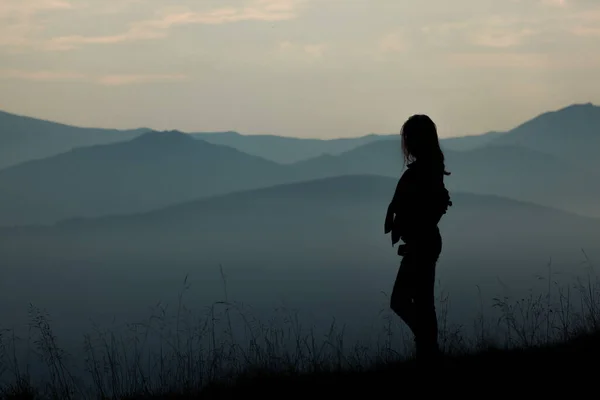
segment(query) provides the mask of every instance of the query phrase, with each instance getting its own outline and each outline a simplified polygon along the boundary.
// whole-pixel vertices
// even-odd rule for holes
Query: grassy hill
[[[383,396],[396,393],[400,396],[416,393],[472,394],[505,392],[514,396],[532,390],[537,394],[566,390],[571,394],[589,387],[595,379],[595,367],[600,351],[600,286],[598,280],[589,280],[580,290],[587,293],[586,305],[574,305],[567,302],[551,303],[542,296],[538,301],[524,303],[499,299],[498,306],[503,309],[503,318],[486,329],[482,321],[473,321],[483,327],[476,336],[469,338],[445,324],[443,316],[438,313],[440,322],[440,339],[445,355],[435,364],[423,364],[409,356],[401,356],[392,341],[386,341],[370,355],[365,347],[344,342],[344,330],[333,330],[323,339],[312,332],[304,333],[292,329],[294,321],[288,319],[287,326],[259,328],[263,335],[251,335],[248,343],[218,340],[213,347],[201,348],[192,343],[203,330],[187,332],[185,327],[172,332],[160,328],[166,321],[165,316],[157,316],[135,332],[142,341],[132,341],[101,329],[84,340],[88,362],[85,370],[68,370],[67,355],[58,347],[49,318],[37,310],[32,310],[31,341],[46,363],[49,372],[46,382],[32,380],[26,369],[10,362],[11,348],[1,339],[0,366],[14,374],[11,382],[0,386],[0,399],[113,399],[117,400],[200,399],[232,399],[254,397],[265,399],[320,397]],[[205,326],[208,335],[222,317],[226,325],[230,312],[239,311],[225,301],[219,305],[227,310],[224,315],[210,309],[198,326]],[[144,343],[152,327],[160,331],[159,337],[163,346],[153,359],[146,356]],[[176,317],[179,325],[186,326],[185,312],[178,310]],[[82,384],[82,375],[89,375],[88,385]],[[293,345],[287,349],[282,344],[287,341]],[[257,323],[248,318],[248,325]]]
[[[438,365],[429,367],[420,365],[413,360],[396,362],[382,363],[364,370],[359,369],[298,374],[292,372],[276,374],[261,372],[243,375],[232,383],[214,385],[197,393],[175,395],[133,396],[129,399],[203,399],[244,398],[248,396],[273,399],[300,396],[306,397],[324,395],[349,397],[358,395],[366,397],[384,397],[394,393],[399,397],[410,395],[417,391],[420,396],[427,394],[459,395],[494,390],[511,392],[516,395],[526,389],[533,389],[538,393],[561,389],[572,390],[579,380],[591,375],[595,364],[600,354],[600,332],[595,332],[577,337],[564,342],[535,347],[506,350],[490,349],[471,354],[450,356],[442,359]],[[542,381],[550,377],[558,377],[551,383]],[[467,383],[476,377],[476,382]]]

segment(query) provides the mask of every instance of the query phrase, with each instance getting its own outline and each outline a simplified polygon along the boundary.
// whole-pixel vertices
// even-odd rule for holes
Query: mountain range
[[[287,137],[272,135],[245,135],[235,132],[215,132],[213,133],[193,133],[192,136],[210,143],[223,145],[235,148],[243,152],[284,164],[301,161],[324,154],[332,154],[337,155],[353,149],[360,146],[380,140],[384,140],[393,137],[393,135],[380,135],[372,134],[360,137],[352,138],[323,139]]]
[[[54,156],[79,147],[113,143],[132,139],[153,130],[146,128],[126,130],[91,128],[83,128],[9,113],[0,111],[0,169],[28,161]],[[193,137],[214,144],[232,147],[246,153],[280,163],[293,163],[326,154],[337,155],[373,141],[383,140],[395,137],[397,135],[385,135],[371,134],[360,137],[331,139],[298,138],[272,135],[245,135],[235,132],[201,132],[189,134]],[[443,140],[449,149],[469,149],[485,143],[497,133],[476,136],[451,138]]]
[[[600,172],[600,166],[598,162],[598,151],[600,147],[600,108],[590,103],[572,105],[562,109],[542,114],[506,133],[494,139],[493,144],[521,146],[551,154],[571,161],[596,172]]]
[[[397,178],[403,170],[399,136],[372,136],[334,141],[259,136],[255,138],[231,133],[187,134],[176,131],[159,132],[142,129],[130,131],[81,130],[47,122],[1,114],[0,122],[9,120],[10,124],[0,126],[0,141],[10,141],[29,129],[36,134],[21,137],[19,146],[35,151],[43,147],[34,139],[46,135],[44,139],[66,146],[67,139],[80,136],[88,140],[99,137],[110,143],[78,147],[49,157],[23,162],[0,170],[0,226],[56,223],[65,219],[143,212],[200,198],[280,184],[353,174],[370,174]],[[451,176],[446,179],[449,190],[496,195],[558,208],[585,215],[600,216],[600,170],[594,161],[594,151],[600,147],[600,107],[581,103],[538,116],[508,132],[492,132],[480,136],[448,139],[442,142]],[[246,145],[282,156],[299,149],[297,159],[319,151],[334,152],[294,162],[292,155],[283,163],[244,152],[235,146],[211,143],[207,140],[230,142],[241,139]]]
[[[565,154],[565,147],[570,157],[579,155],[578,148],[589,140],[597,140],[598,107],[589,104],[577,104],[552,112],[544,113],[508,132],[499,132],[495,131],[477,135],[443,138],[441,142],[445,150],[470,150],[493,143],[520,145],[556,154]],[[112,143],[131,139],[152,130],[148,128],[124,130],[89,128],[83,128],[6,113],[0,111],[0,168],[31,160],[53,156],[78,147]],[[212,132],[190,133],[194,137],[211,143],[232,147],[248,154],[257,156],[279,163],[293,163],[324,155],[338,155],[363,145],[377,141],[396,138],[398,134],[370,134],[359,137],[330,139],[298,138],[273,135],[246,135],[231,131],[227,132]],[[540,147],[538,142],[540,135],[550,141]]]
[[[403,168],[399,137],[393,136],[377,140],[372,137],[366,143],[336,155],[323,155],[293,163],[280,163],[243,152],[233,147],[211,143],[177,131],[160,132],[150,131],[119,142],[78,148],[50,157],[26,162],[0,170],[0,226],[54,223],[64,219],[142,212],[200,198],[273,185],[344,175],[367,174],[398,178]],[[600,216],[600,172],[589,159],[579,158],[577,154],[592,154],[583,138],[592,143],[599,137],[591,127],[600,127],[598,108],[588,105],[567,107],[560,112],[538,117],[513,131],[501,134],[493,132],[478,138],[465,138],[461,150],[445,150],[447,168],[453,174],[446,179],[449,190],[496,195],[558,208],[585,215]],[[582,132],[561,135],[559,130],[552,131],[546,142],[538,139],[546,127],[561,115],[569,121],[585,118],[579,125],[588,128]],[[579,143],[580,152],[558,150],[576,135],[578,139],[569,146]],[[265,143],[270,138],[257,138],[257,143]],[[465,146],[479,139],[480,146]],[[533,147],[540,142],[546,143],[539,150]],[[315,146],[319,141],[309,141],[308,146]]]
[[[233,148],[207,143],[176,131],[160,132],[152,131],[125,142],[79,148],[45,159],[26,162],[0,171],[0,192],[4,196],[0,209],[0,225],[50,223],[69,218],[140,212],[201,197],[263,186],[288,181],[291,177],[282,166],[273,162],[243,153]]]
[[[498,195],[564,209],[583,214],[600,215],[600,175],[569,160],[528,148],[511,145],[487,145],[473,150],[457,151],[445,151],[446,165],[451,174],[446,180],[449,189],[484,194]],[[373,142],[337,156],[323,156],[294,164],[305,176],[333,176],[349,174],[370,174],[393,177],[397,177],[404,164],[399,156],[400,139],[394,140]]]
[[[27,161],[44,158],[62,153],[78,147],[112,143],[131,139],[151,130],[144,128],[129,130],[103,129],[93,128],[82,128],[8,113],[0,111],[0,169]]]

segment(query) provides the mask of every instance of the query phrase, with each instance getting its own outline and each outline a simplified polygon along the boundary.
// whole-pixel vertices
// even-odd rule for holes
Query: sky
[[[327,138],[398,132],[405,119],[413,113],[428,113],[438,125],[442,137],[476,134],[492,130],[507,130],[543,112],[577,103],[600,102],[600,0],[0,0],[0,110],[76,125],[115,128],[176,129],[189,132],[234,130],[242,133]]]

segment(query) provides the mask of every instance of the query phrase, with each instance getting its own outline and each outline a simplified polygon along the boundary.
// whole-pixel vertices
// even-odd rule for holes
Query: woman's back
[[[394,214],[392,230],[392,235],[394,243],[401,238],[406,241],[412,238],[427,237],[437,232],[437,225],[451,204],[449,193],[444,184],[444,171],[438,165],[434,165],[423,162],[416,161],[409,165],[399,181],[388,211]]]
[[[402,128],[402,146],[405,158],[409,163],[406,170],[399,181],[393,198],[388,208],[385,225],[386,233],[392,231],[392,243],[397,243],[400,239],[407,240],[439,233],[437,225],[451,204],[450,197],[444,183],[444,177],[449,174],[445,169],[444,156],[439,143],[436,126],[428,116],[422,115],[414,115],[406,121]]]

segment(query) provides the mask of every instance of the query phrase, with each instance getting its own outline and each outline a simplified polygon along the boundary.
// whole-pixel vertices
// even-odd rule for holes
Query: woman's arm
[[[394,245],[398,240],[396,232],[397,232],[399,227],[398,224],[400,222],[398,216],[405,207],[407,192],[409,189],[409,183],[410,175],[408,169],[398,181],[393,197],[388,206],[384,224],[384,230],[385,234],[392,232],[392,241]]]

